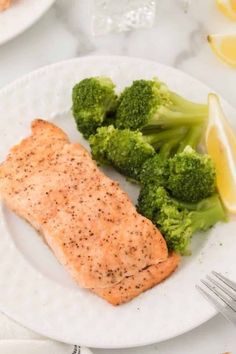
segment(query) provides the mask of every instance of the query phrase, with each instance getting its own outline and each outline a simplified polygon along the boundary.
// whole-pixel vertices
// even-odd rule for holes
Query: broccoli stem
[[[177,111],[162,106],[153,116],[148,122],[148,126],[152,127],[159,126],[164,126],[168,127],[169,126],[173,127],[178,126],[192,126],[198,124],[204,123],[205,122],[207,118],[207,114],[200,111],[180,111],[182,110]]]
[[[191,219],[192,223],[192,227],[194,232],[198,230],[206,230],[213,226],[216,222],[221,221],[225,221],[227,220],[226,216],[225,211],[218,196],[217,195],[213,195],[212,197],[207,198],[200,202],[196,205],[196,211],[192,211],[190,214]]]
[[[204,127],[201,123],[200,125],[196,125],[190,128],[187,133],[183,140],[181,141],[178,149],[177,152],[178,153],[182,152],[185,148],[186,146],[190,146],[194,149],[196,149],[201,139],[203,131],[203,127]]]
[[[165,141],[172,145],[172,142],[176,143],[175,144],[183,138],[186,132],[186,129],[181,127],[182,128],[176,128],[165,130],[158,132],[150,134],[144,135],[144,137],[145,141],[151,145],[156,149],[165,144]]]
[[[173,92],[170,92],[171,101],[173,102],[173,106],[171,108],[176,111],[184,112],[188,113],[193,112],[197,113],[197,112],[203,115],[208,115],[208,106],[205,104],[200,104],[192,102],[188,100]]]
[[[187,202],[178,200],[172,197],[172,200],[175,205],[180,209],[187,209],[190,211],[205,211],[209,209],[213,206],[217,206],[217,208],[221,211],[221,215],[224,215],[224,218],[226,218],[224,209],[220,200],[218,194],[213,194],[212,196],[205,198],[200,201],[196,203]]]
[[[159,151],[159,155],[164,159],[167,159],[172,155],[172,151],[176,149],[176,146],[180,143],[180,139],[182,138],[176,138],[169,142],[163,144],[160,149]]]

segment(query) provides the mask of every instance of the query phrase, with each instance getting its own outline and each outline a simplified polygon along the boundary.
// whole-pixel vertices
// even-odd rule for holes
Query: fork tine
[[[220,289],[233,300],[236,301],[236,294],[235,294],[230,290],[231,288],[224,287],[222,284],[211,277],[209,276],[205,277],[217,287]]]
[[[236,283],[230,280],[224,276],[220,273],[213,271],[212,270],[212,274],[216,276],[216,277],[222,281],[231,288],[236,291]]]
[[[196,287],[202,294],[216,309],[217,310],[229,321],[236,325],[236,319],[233,315],[234,313],[226,307],[222,306],[215,298],[199,286],[197,284]]]
[[[224,310],[224,306],[219,303],[214,297],[207,292],[201,287],[198,285],[196,285],[196,287],[204,296],[205,297],[211,302],[218,311],[222,312]]]
[[[236,311],[236,307],[232,301],[230,300],[215,287],[211,285],[211,284],[204,280],[201,280],[202,283],[210,290],[216,294],[214,295],[216,295],[227,305],[234,311]]]

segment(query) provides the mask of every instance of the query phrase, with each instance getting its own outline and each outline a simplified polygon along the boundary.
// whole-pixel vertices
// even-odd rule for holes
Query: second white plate
[[[210,270],[220,271],[236,279],[236,270],[235,263],[236,245],[235,238],[236,222],[232,220],[225,224],[219,224],[207,233],[195,235],[192,247],[192,256],[184,258],[179,269],[166,281],[143,294],[129,303],[118,307],[113,307],[100,298],[76,285],[37,234],[32,228],[2,205],[0,219],[0,310],[23,325],[46,336],[65,342],[93,347],[110,348],[132,347],[165,340],[192,329],[215,315],[215,311],[201,296],[194,287]],[[96,75],[106,75],[111,77],[117,85],[118,90],[131,83],[133,79],[158,77],[169,85],[174,90],[193,100],[205,102],[210,89],[198,81],[177,70],[154,62],[122,57],[89,57],[72,60],[47,67],[28,75],[0,91],[0,160],[4,159],[10,147],[15,144],[29,133],[30,123],[36,116],[51,120],[66,130],[72,140],[87,145],[75,128],[74,120],[69,112],[71,105],[71,90],[74,84],[83,78]],[[135,202],[138,190],[118,174],[108,168],[107,172],[112,178],[117,179]],[[224,101],[224,108],[235,127],[235,111]]]
[[[8,41],[16,36],[21,33],[28,28],[42,16],[48,9],[52,5],[55,0],[13,0],[11,6],[7,10],[0,12],[0,45]]]

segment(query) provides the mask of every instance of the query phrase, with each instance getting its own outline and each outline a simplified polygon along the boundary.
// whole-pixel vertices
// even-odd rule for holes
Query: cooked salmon
[[[0,0],[0,11],[7,9],[10,5],[11,4],[11,0]]]
[[[163,262],[160,269],[166,266],[165,278],[176,266],[170,269],[167,259],[168,255],[166,243],[160,232],[149,220],[137,213],[127,194],[120,187],[118,183],[105,176],[98,168],[86,150],[79,144],[70,143],[68,137],[61,129],[46,121],[38,119],[32,122],[32,134],[17,145],[12,148],[5,162],[0,165],[0,195],[8,207],[31,224],[43,237],[61,263],[65,266],[72,276],[81,287],[92,289],[107,300],[114,304],[126,301],[159,282],[161,278],[160,273],[152,272],[153,267],[147,272],[142,270]],[[101,289],[112,288],[122,282],[130,287],[142,282],[141,291],[131,290],[127,294],[127,300],[123,291],[116,300],[115,287],[109,295],[109,290],[103,293]],[[146,282],[139,277],[147,273],[155,274]],[[132,277],[137,277],[132,283]]]
[[[151,288],[161,282],[173,273],[179,264],[180,260],[180,256],[175,253],[171,253],[165,261],[155,265],[152,265],[140,271],[136,274],[132,276],[125,278],[119,283],[113,286],[101,289],[93,289],[94,292],[109,302],[114,305],[119,305],[129,301],[143,292]]]

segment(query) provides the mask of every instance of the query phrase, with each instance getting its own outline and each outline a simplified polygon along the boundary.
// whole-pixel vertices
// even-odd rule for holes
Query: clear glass
[[[94,0],[93,29],[93,35],[102,35],[111,32],[117,32],[128,31],[133,29],[150,27],[154,24],[156,9],[156,0]]]
[[[183,7],[185,12],[188,12],[190,6],[191,0],[181,0],[182,4]]]

